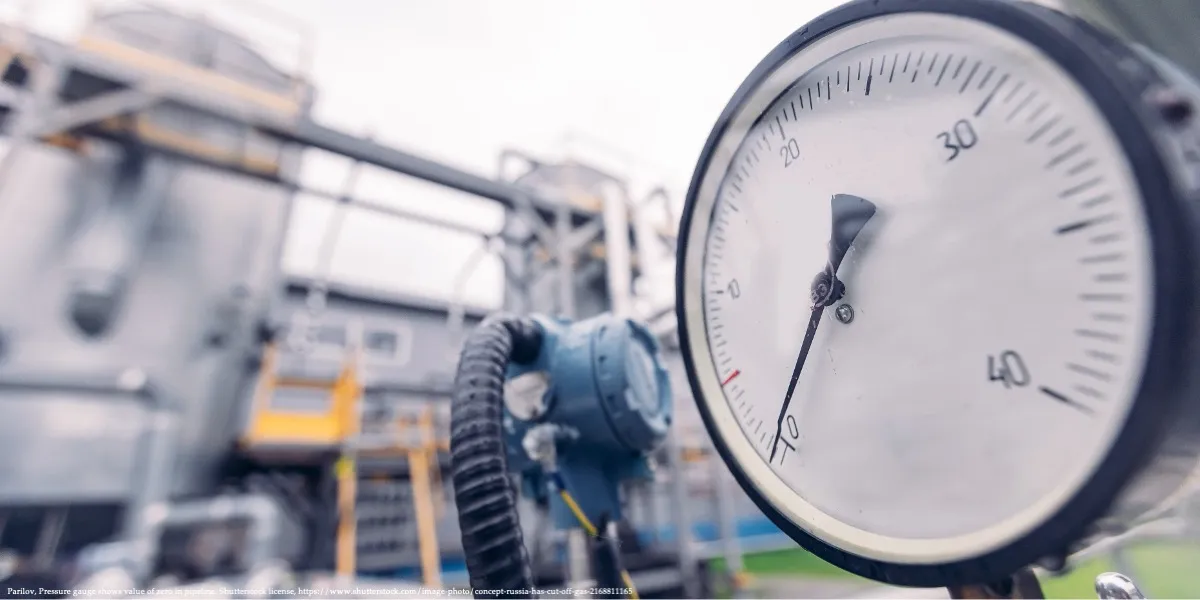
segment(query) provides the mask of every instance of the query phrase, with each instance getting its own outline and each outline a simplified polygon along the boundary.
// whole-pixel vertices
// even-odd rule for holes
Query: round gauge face
[[[1138,181],[1112,127],[1074,76],[1021,37],[979,20],[933,13],[902,13],[859,21],[824,34],[778,64],[741,101],[693,185],[681,294],[690,299],[683,314],[697,395],[716,435],[761,496],[804,533],[845,552],[890,563],[941,564],[980,556],[1025,535],[1067,504],[1108,456],[1138,394],[1153,320],[1154,278],[1150,238]]]

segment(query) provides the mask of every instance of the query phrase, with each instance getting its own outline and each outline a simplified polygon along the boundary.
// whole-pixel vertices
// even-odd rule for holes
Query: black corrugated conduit
[[[494,316],[487,319],[472,331],[465,340],[457,369],[452,397],[450,443],[452,478],[467,569],[475,597],[532,598],[533,572],[524,544],[517,508],[517,492],[511,482],[507,467],[503,425],[503,387],[509,362],[528,363],[536,358],[542,343],[542,331],[532,319],[509,316]]]

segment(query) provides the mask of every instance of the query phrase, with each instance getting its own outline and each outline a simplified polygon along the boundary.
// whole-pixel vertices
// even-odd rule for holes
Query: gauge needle
[[[814,277],[811,289],[812,309],[806,331],[782,405],[777,422],[777,428],[769,460],[773,460],[778,449],[780,436],[789,405],[808,355],[825,307],[830,306],[844,295],[844,285],[835,276],[849,248],[863,228],[876,212],[876,207],[870,202],[857,196],[838,194],[831,198],[832,220],[830,239],[828,246],[829,254],[827,266]]]

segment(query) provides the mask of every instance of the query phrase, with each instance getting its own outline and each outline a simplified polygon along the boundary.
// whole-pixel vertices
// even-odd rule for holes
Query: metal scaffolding
[[[134,56],[102,51],[87,45],[70,45],[24,31],[9,29],[0,34],[0,45],[13,59],[0,90],[0,107],[9,113],[4,129],[17,141],[50,141],[58,136],[99,138],[123,145],[133,144],[178,158],[260,179],[323,199],[349,203],[365,209],[450,229],[478,233],[457,224],[364,200],[335,195],[286,178],[271,170],[248,164],[245,154],[216,152],[199,144],[173,143],[134,125],[136,116],[163,105],[214,118],[248,132],[306,149],[316,149],[500,203],[511,211],[536,213],[543,221],[552,224],[563,217],[579,225],[598,215],[571,205],[565,199],[548,197],[518,184],[491,179],[438,163],[378,142],[321,125],[308,117],[306,107],[312,102],[309,90],[289,110],[280,110],[280,103],[250,93],[236,94],[216,86],[197,86],[194,81],[160,70],[148,69]]]
[[[76,145],[88,138],[153,151],[169,157],[256,178],[308,196],[448,230],[480,236],[484,252],[497,252],[504,263],[507,309],[519,312],[539,311],[574,317],[598,311],[577,305],[580,268],[605,269],[606,309],[632,317],[632,281],[639,258],[637,238],[652,235],[672,244],[671,237],[630,222],[645,204],[666,198],[658,189],[635,207],[627,183],[622,178],[576,164],[596,176],[583,195],[573,197],[538,179],[550,165],[512,150],[501,156],[501,179],[492,179],[434,162],[389,145],[327,127],[311,119],[312,87],[302,84],[290,95],[274,95],[182,64],[173,69],[163,58],[132,51],[108,40],[86,39],[72,45],[10,27],[0,34],[0,46],[11,59],[0,87],[0,109],[6,113],[3,125],[16,147],[34,141]],[[282,173],[276,162],[249,155],[244,148],[233,151],[158,129],[141,117],[155,110],[180,111],[236,128],[244,139],[268,139],[284,147],[319,150],[496,202],[507,209],[508,221],[502,233],[492,234],[449,221],[394,207],[379,201],[316,189]],[[553,306],[536,298],[530,289],[549,280],[555,291]],[[514,162],[522,163],[522,173],[510,179],[504,176]]]
[[[480,237],[483,244],[475,262],[492,252],[504,262],[507,309],[517,312],[539,312],[579,318],[606,311],[634,317],[634,276],[650,272],[651,257],[642,251],[650,243],[673,243],[672,237],[640,220],[643,209],[667,198],[659,189],[635,203],[627,181],[579,163],[551,164],[518,152],[505,152],[498,180],[449,167],[376,141],[321,125],[310,118],[313,87],[299,78],[286,92],[275,93],[187,63],[145,52],[112,40],[86,36],[77,43],[65,43],[18,28],[0,29],[0,125],[11,140],[10,153],[0,161],[0,185],[6,185],[6,173],[24,145],[46,144],[85,154],[94,146],[120,154],[146,154],[234,174],[336,204],[342,214],[348,207]],[[364,164],[416,178],[498,203],[506,209],[506,226],[496,234],[356,196],[352,176],[342,191],[330,192],[304,185],[292,167],[299,150],[316,149],[347,158],[356,168]],[[229,133],[237,142],[223,145],[185,128],[166,127],[159,117],[164,111]],[[334,224],[319,260],[313,306],[323,306],[330,247],[338,234]],[[686,518],[679,510],[677,524],[684,569],[694,569]],[[165,499],[168,491],[155,489],[138,496],[148,505]],[[446,390],[394,387],[388,391],[444,394]],[[577,176],[589,179],[576,186],[563,184]],[[449,317],[462,327],[461,309]],[[460,289],[471,272],[468,267],[459,278]],[[676,493],[683,493],[683,482],[675,477]],[[343,555],[354,538],[343,537]],[[387,386],[367,385],[369,391],[380,392]],[[153,455],[166,465],[165,451]]]

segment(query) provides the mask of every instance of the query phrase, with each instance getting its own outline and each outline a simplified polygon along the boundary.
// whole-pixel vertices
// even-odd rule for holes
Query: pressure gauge
[[[937,586],[997,581],[1040,559],[1063,556],[1102,519],[1172,492],[1197,457],[1195,261],[1194,152],[1189,100],[1135,52],[1071,17],[1038,6],[995,0],[875,0],[846,4],[797,31],[767,57],[736,92],[705,145],[689,190],[678,252],[678,309],[685,362],[702,417],[723,459],[760,508],[801,545],[833,564],[863,576],[900,585]]]

